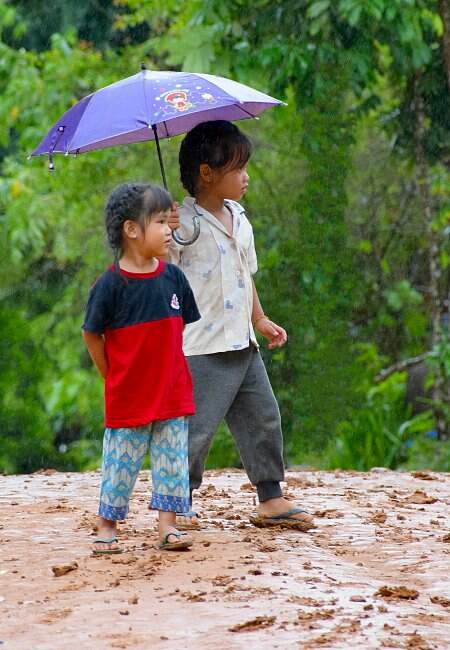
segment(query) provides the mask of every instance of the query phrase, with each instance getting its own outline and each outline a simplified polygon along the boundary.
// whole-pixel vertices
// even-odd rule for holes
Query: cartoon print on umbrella
[[[173,91],[169,91],[163,95],[165,102],[166,102],[174,106],[178,111],[183,112],[193,107],[195,105],[188,101],[188,90],[177,90]]]

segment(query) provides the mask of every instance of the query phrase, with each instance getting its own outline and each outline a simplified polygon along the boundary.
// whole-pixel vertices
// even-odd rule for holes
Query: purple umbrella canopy
[[[82,99],[64,114],[52,128],[31,155],[35,156],[54,153],[77,154],[118,145],[165,138],[185,133],[201,122],[220,119],[232,121],[256,117],[265,110],[283,102],[240,83],[225,78],[207,74],[163,71],[152,71],[144,69],[139,73],[105,87]]]
[[[54,170],[52,155],[58,153],[67,154],[78,154],[114,146],[150,140],[155,140],[164,186],[168,188],[159,144],[159,140],[187,132],[202,121],[223,120],[233,121],[257,117],[262,112],[283,102],[243,84],[225,78],[207,74],[169,71],[150,71],[143,66],[139,73],[109,85],[82,99],[66,112],[50,130],[30,156],[49,155],[49,170]],[[189,241],[182,240],[173,230],[173,237],[179,243],[184,245],[192,243],[197,239],[200,229],[198,216],[194,216],[194,235]]]

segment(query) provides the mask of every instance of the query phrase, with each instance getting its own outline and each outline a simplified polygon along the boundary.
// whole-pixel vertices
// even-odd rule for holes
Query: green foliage
[[[2,392],[2,437],[0,441],[0,467],[6,471],[31,471],[45,465],[73,469],[88,466],[98,454],[102,428],[102,386],[83,347],[80,331],[84,307],[89,287],[108,262],[109,255],[105,249],[102,216],[104,202],[111,188],[126,177],[140,179],[158,175],[156,158],[149,144],[123,150],[111,150],[78,159],[57,159],[55,174],[48,174],[44,160],[26,161],[26,156],[34,147],[47,129],[70,104],[99,85],[105,85],[139,67],[141,52],[135,51],[126,60],[111,52],[104,55],[87,47],[80,47],[73,37],[53,36],[51,49],[39,54],[2,46],[11,74],[0,78],[2,101],[0,108],[1,140],[6,152],[2,160],[0,186],[0,216],[2,239],[0,310],[11,331],[5,329],[3,365],[0,376],[6,387]],[[173,159],[174,150],[167,159]]]
[[[1,413],[0,469],[8,472],[33,470],[45,465],[73,469],[97,466],[102,428],[102,386],[83,348],[79,331],[88,288],[110,259],[103,242],[102,208],[111,187],[127,179],[160,179],[154,147],[146,143],[57,160],[55,174],[48,174],[45,160],[26,161],[26,157],[58,117],[77,100],[100,87],[136,72],[143,59],[153,68],[173,67],[227,75],[287,100],[288,105],[240,125],[256,143],[250,166],[251,185],[245,203],[255,230],[260,267],[256,281],[265,311],[288,330],[289,345],[273,353],[263,352],[282,411],[288,461],[302,463],[305,453],[320,454],[327,444],[332,466],[367,468],[373,465],[414,463],[414,454],[438,465],[444,457],[419,432],[431,425],[425,416],[412,421],[404,402],[404,379],[398,376],[373,388],[373,374],[392,361],[425,351],[428,339],[428,258],[426,226],[417,196],[411,158],[414,142],[414,118],[411,99],[412,81],[417,69],[421,70],[426,108],[426,154],[434,166],[430,171],[435,227],[442,235],[440,254],[443,269],[449,269],[449,175],[445,163],[449,153],[450,111],[442,64],[442,25],[434,4],[421,0],[279,0],[230,1],[112,0],[54,3],[51,14],[37,2],[0,2],[0,214],[2,255],[0,259],[0,321],[4,332],[0,362]],[[209,466],[221,466],[240,462],[226,429],[221,428],[208,459]],[[177,168],[178,138],[162,143],[171,190],[179,201],[182,197]],[[431,361],[447,366],[448,350],[437,349]]]
[[[338,423],[336,439],[330,443],[330,449],[326,455],[330,468],[353,469],[368,471],[371,467],[380,466],[395,469],[407,458],[407,448],[405,444],[412,436],[427,433],[433,426],[433,422],[428,412],[410,419],[410,410],[405,403],[405,373],[396,373],[368,391],[363,406],[355,413],[353,418]]]
[[[76,32],[82,43],[94,43],[97,47],[104,48],[110,47],[119,48],[131,42],[140,42],[148,38],[148,29],[142,25],[136,27],[131,20],[127,22],[120,2],[112,0],[85,0],[78,2],[63,0],[54,0],[47,5],[35,0],[14,0],[14,7],[9,7],[9,17],[14,11],[14,20],[9,19],[5,33],[5,41],[17,47],[23,46],[29,49],[40,51],[48,49],[54,34],[65,34]]]
[[[408,457],[406,461],[401,464],[400,469],[404,469],[410,471],[422,469],[427,469],[433,471],[450,472],[450,441],[441,441],[425,436],[420,436],[413,440],[411,445],[408,450]]]
[[[433,348],[427,358],[427,364],[429,368],[429,374],[426,383],[426,388],[430,388],[434,385],[437,376],[440,376],[442,383],[441,397],[437,396],[423,400],[427,403],[441,414],[444,419],[447,426],[450,426],[450,405],[449,398],[450,376],[450,341],[447,330],[443,335],[440,341]]]

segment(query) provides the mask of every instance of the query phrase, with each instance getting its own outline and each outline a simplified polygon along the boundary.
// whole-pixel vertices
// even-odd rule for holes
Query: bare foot
[[[260,503],[257,509],[258,515],[261,517],[271,517],[283,514],[293,509],[294,505],[289,501],[283,497],[278,497]],[[311,514],[304,512],[289,515],[291,519],[297,519],[308,524],[312,524],[314,520]]]

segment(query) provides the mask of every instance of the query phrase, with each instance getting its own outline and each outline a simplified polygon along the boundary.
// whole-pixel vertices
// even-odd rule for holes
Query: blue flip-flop
[[[118,548],[112,549],[95,549],[91,550],[93,555],[103,555],[118,554],[122,553],[122,549]],[[98,538],[94,540],[93,544],[110,544],[117,543],[117,538],[116,536],[109,538]]]

